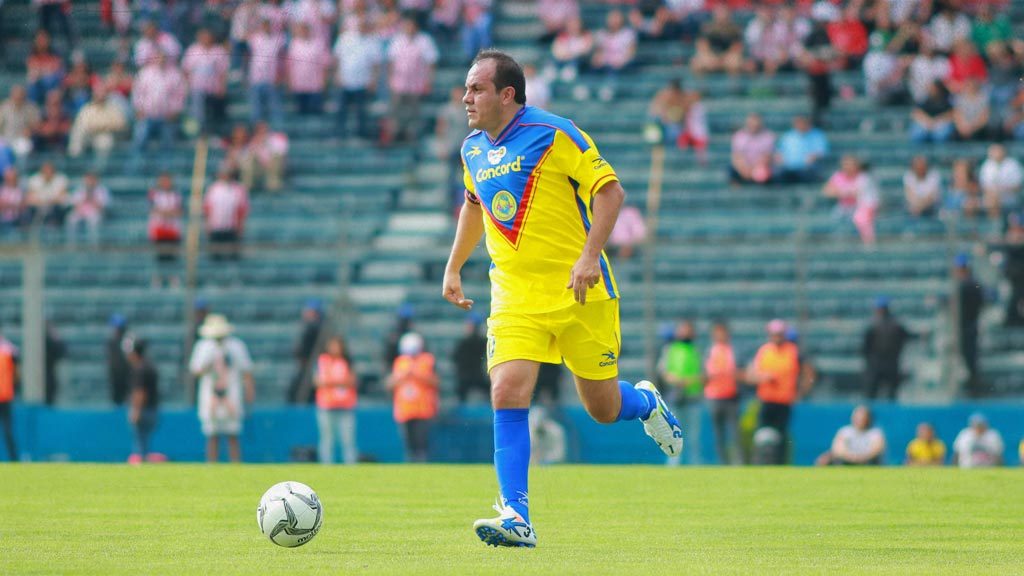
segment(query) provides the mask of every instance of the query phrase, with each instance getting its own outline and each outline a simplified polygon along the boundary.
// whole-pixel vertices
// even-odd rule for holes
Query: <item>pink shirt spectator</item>
[[[596,47],[599,52],[602,65],[619,69],[630,63],[633,57],[636,44],[636,33],[630,28],[623,28],[614,33],[607,30],[601,30],[596,33]]]
[[[186,87],[184,77],[177,67],[169,64],[162,66],[151,64],[145,68],[138,74],[132,95],[132,103],[138,117],[149,119],[162,119],[177,116],[184,108],[186,97]]]
[[[285,156],[288,152],[289,144],[287,135],[281,132],[270,132],[261,140],[254,139],[250,144],[248,152],[255,157],[260,164],[265,165],[269,163],[273,158]]]
[[[773,154],[775,146],[775,134],[768,130],[761,130],[756,133],[752,133],[746,130],[739,130],[732,138],[732,152],[741,155],[749,166],[753,166],[762,162],[765,157],[769,157]]]
[[[85,188],[84,186],[77,189],[72,196],[71,200],[73,207],[72,212],[72,216],[84,220],[100,220],[106,207],[108,206],[110,199],[109,189],[102,185],[98,185],[90,189]]]
[[[281,54],[285,44],[282,34],[265,34],[260,32],[251,36],[248,42],[250,50],[249,73],[249,85],[274,84],[278,81],[280,70]]]
[[[609,238],[609,243],[613,246],[629,246],[634,245],[643,241],[646,235],[646,226],[642,215],[640,211],[637,207],[629,205],[624,205],[621,210]]]
[[[537,4],[537,11],[547,30],[552,31],[559,31],[564,28],[569,21],[579,17],[580,13],[580,8],[577,0],[539,0]]]
[[[197,43],[189,47],[182,62],[182,69],[187,74],[191,90],[201,92],[205,94],[223,95],[226,93],[227,75],[230,65],[230,57],[226,48],[221,45],[215,44],[207,48]]]
[[[434,22],[441,24],[449,28],[453,28],[458,25],[462,7],[462,0],[438,0],[432,14],[432,18]]]
[[[310,26],[311,36],[324,46],[329,48],[330,44],[332,25],[337,16],[336,3],[330,0],[298,0],[286,6],[285,11],[290,24],[304,23]]]
[[[426,34],[421,32],[412,37],[400,34],[393,39],[388,54],[392,67],[389,86],[395,94],[417,94],[424,95],[430,93],[433,68],[439,57],[436,46],[431,38]]]
[[[248,192],[244,186],[237,182],[218,180],[208,188],[204,202],[204,210],[206,217],[207,231],[239,231],[243,229],[249,206]]]
[[[168,237],[180,236],[181,226],[182,197],[178,191],[173,189],[168,190],[155,188],[149,191],[148,198],[151,208],[148,225],[148,231],[151,239],[155,239],[161,235]]]
[[[166,55],[171,61],[176,62],[180,56],[182,49],[180,43],[172,36],[165,32],[159,32],[156,43],[144,37],[137,42],[134,49],[134,61],[138,69],[143,68],[154,60],[160,52]]]
[[[231,20],[230,37],[233,41],[242,42],[258,29],[262,14],[263,8],[258,1],[252,0],[246,0],[239,5],[235,10]]]
[[[841,170],[833,174],[826,184],[826,187],[832,186],[838,193],[837,201],[840,206],[846,208],[852,208],[857,206],[861,190],[866,187],[867,176],[863,173],[859,173],[853,177]]]
[[[319,39],[311,37],[306,39],[298,38],[293,38],[288,48],[287,55],[289,88],[294,93],[316,93],[324,90],[327,70],[331,63],[331,58],[327,48]]]
[[[0,186],[0,221],[5,222],[11,222],[19,217],[23,208],[25,197],[24,192],[19,185],[9,186],[5,184]]]

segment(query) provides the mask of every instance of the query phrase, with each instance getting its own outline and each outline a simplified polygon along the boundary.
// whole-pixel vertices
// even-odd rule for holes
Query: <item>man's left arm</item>
[[[585,304],[588,289],[595,287],[601,280],[602,274],[599,259],[616,221],[625,196],[624,190],[617,180],[606,182],[595,194],[592,203],[593,219],[582,254],[572,268],[567,288],[573,288],[575,300],[581,304]]]

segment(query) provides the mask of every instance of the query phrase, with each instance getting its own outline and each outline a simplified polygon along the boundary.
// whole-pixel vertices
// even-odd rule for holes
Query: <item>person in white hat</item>
[[[207,462],[219,461],[219,442],[222,435],[227,438],[230,460],[238,463],[241,459],[239,437],[241,433],[245,405],[251,403],[254,397],[254,383],[252,373],[252,361],[246,346],[241,340],[232,336],[233,327],[223,315],[211,314],[205,320],[199,330],[201,338],[194,347],[189,366],[191,371],[199,380],[198,413],[204,435],[207,439],[206,450]]]

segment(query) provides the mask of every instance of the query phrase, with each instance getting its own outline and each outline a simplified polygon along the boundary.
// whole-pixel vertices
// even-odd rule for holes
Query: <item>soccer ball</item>
[[[316,493],[307,485],[297,482],[282,482],[273,486],[262,496],[257,511],[257,521],[261,531],[272,542],[280,546],[292,548],[308,543],[320,530],[322,523],[322,505]]]

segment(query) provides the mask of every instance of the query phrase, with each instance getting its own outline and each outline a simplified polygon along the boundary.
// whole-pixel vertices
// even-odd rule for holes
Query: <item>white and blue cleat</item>
[[[657,404],[646,419],[642,419],[645,433],[654,440],[667,456],[679,456],[683,449],[683,438],[682,429],[678,420],[672,413],[654,384],[644,379],[636,384],[634,388],[651,392],[655,397]]]
[[[498,518],[477,520],[474,524],[474,530],[481,541],[490,546],[517,547],[525,547],[532,548],[536,546],[537,540],[536,534],[531,525],[522,518],[512,507],[495,504],[494,508],[499,514]]]

